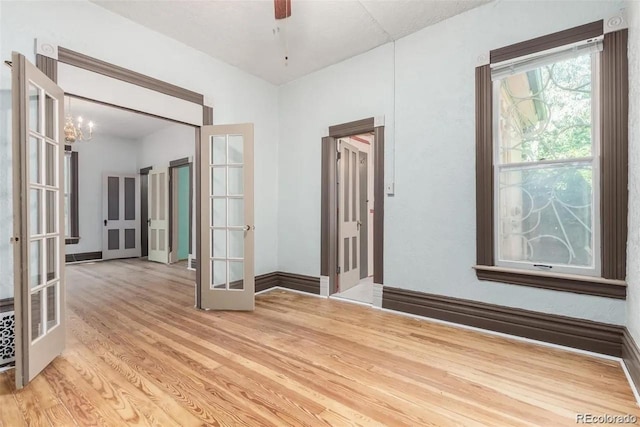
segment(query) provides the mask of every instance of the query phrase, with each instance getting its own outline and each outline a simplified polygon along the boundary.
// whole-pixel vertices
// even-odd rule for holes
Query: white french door
[[[64,201],[63,90],[21,55],[14,52],[12,56],[12,93],[14,224],[14,274],[16,327],[15,332],[16,363],[15,386],[20,388],[27,384],[65,349],[65,300],[64,249],[65,241],[64,218]]]
[[[338,249],[339,255],[339,291],[342,292],[358,284],[360,279],[359,268],[360,240],[360,190],[359,151],[357,147],[343,140],[339,140],[340,153],[339,168],[339,217],[338,221],[339,229]]]
[[[139,205],[139,178],[137,174],[123,174],[105,173],[103,177],[103,232],[102,247],[103,259],[110,259],[139,257],[141,252],[140,242]]]
[[[253,192],[254,188],[253,173],[254,160],[253,155],[253,124],[202,126],[201,131],[201,225],[202,253],[198,255],[198,261],[201,272],[201,286],[202,308],[218,310],[253,310],[255,289],[254,264],[254,204]]]
[[[163,263],[169,263],[169,172],[168,168],[154,169],[149,172],[148,185],[148,202],[149,218],[148,223],[149,229],[148,233],[149,243],[148,260]]]

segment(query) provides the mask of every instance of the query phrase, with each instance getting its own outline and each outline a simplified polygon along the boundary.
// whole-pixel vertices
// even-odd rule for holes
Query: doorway
[[[321,295],[344,298],[381,307],[383,277],[384,177],[384,117],[374,118],[365,119],[329,127],[329,135],[322,139],[321,198]]]
[[[175,263],[188,260],[192,252],[193,188],[193,167],[189,157],[171,161],[169,171],[169,185],[170,189],[169,196],[169,231],[170,239],[169,243],[170,251],[169,263]]]
[[[373,236],[373,221],[375,198],[373,191],[375,176],[373,144],[375,139],[372,131],[367,133],[339,138],[337,142],[339,154],[337,170],[338,194],[337,200],[338,212],[338,285],[333,296],[369,304],[373,303],[373,251],[374,247]]]

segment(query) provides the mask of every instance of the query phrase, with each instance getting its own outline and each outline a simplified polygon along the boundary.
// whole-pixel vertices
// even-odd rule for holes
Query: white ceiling
[[[69,97],[65,97],[65,115],[71,113],[75,122],[78,116],[82,117],[85,124],[91,121],[94,123],[94,140],[98,140],[102,136],[113,136],[119,138],[133,140],[137,140],[159,130],[174,126],[181,126],[173,122],[138,113],[75,98],[72,97],[69,110]]]
[[[291,17],[280,21],[275,21],[273,0],[125,1],[91,0],[102,7],[273,83],[282,84],[409,34],[445,19],[490,1],[485,0],[292,0]],[[285,41],[288,48],[289,62],[285,67]],[[281,32],[273,33],[277,26]]]

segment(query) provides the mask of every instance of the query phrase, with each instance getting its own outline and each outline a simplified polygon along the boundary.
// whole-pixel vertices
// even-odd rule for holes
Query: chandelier
[[[82,116],[78,116],[76,120],[76,124],[74,124],[74,120],[71,114],[71,100],[69,97],[68,106],[68,113],[66,117],[64,128],[65,142],[68,144],[72,144],[77,141],[88,141],[92,139],[94,123],[90,120],[87,127],[85,127]]]

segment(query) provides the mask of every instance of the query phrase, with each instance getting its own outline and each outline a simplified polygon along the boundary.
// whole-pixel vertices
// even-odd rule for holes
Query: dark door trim
[[[58,60],[38,54],[36,56],[37,67],[57,83],[58,61],[97,73],[171,96],[201,105],[203,110],[203,126],[213,124],[213,108],[204,104],[204,95],[189,90],[142,74],[68,49],[58,46]],[[196,166],[195,190],[196,194],[196,250],[199,255],[202,247],[200,225],[200,168]],[[201,300],[200,287],[201,277],[199,263],[196,263],[196,287],[195,304],[196,308],[201,308]],[[195,127],[195,164],[200,165],[200,144],[201,126],[189,125]],[[122,107],[118,107],[144,114],[148,113]],[[77,97],[81,97],[81,94],[72,94]],[[176,121],[170,118],[161,117],[168,120]],[[95,102],[99,101],[88,99]]]
[[[152,169],[152,166],[141,168],[139,172],[140,176],[140,214],[141,228],[140,237],[141,257],[145,257],[148,256],[148,228],[149,224],[148,221],[149,217],[148,212],[148,177],[149,173]]]
[[[384,276],[384,153],[384,126],[376,126],[374,117],[329,127],[329,135],[322,139],[321,194],[321,244],[320,275],[329,277],[329,294],[336,293],[338,258],[337,260],[338,248],[337,174],[337,147],[336,142],[338,138],[373,132],[374,136],[373,148],[374,158],[374,202],[373,259],[374,283],[383,284]]]

